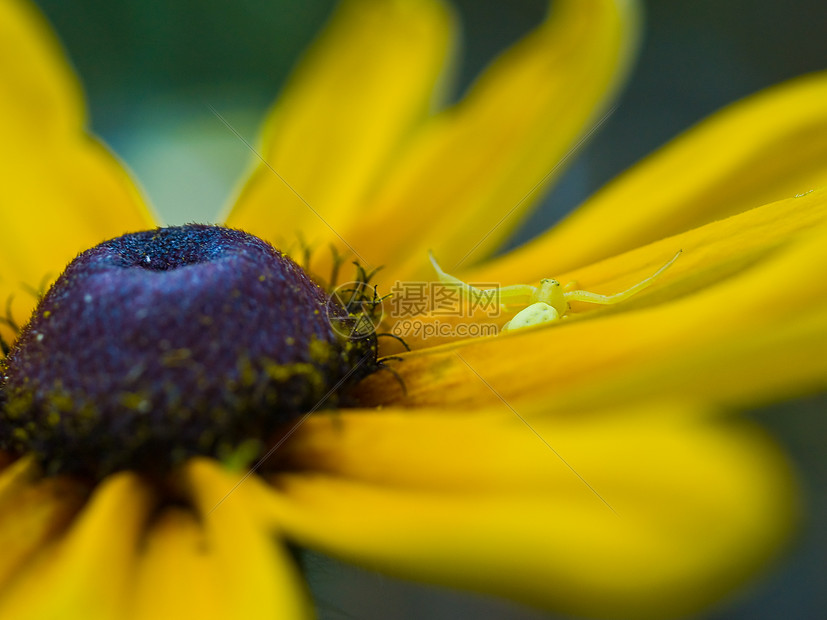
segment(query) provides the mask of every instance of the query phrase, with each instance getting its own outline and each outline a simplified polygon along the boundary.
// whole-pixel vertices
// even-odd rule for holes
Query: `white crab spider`
[[[538,287],[527,285],[513,285],[495,289],[478,289],[444,272],[438,264],[433,254],[429,253],[430,259],[441,283],[458,287],[466,297],[482,305],[496,300],[502,307],[524,306],[503,328],[503,332],[539,325],[560,319],[569,311],[568,301],[580,301],[589,303],[609,305],[622,302],[647,287],[677,260],[683,250],[679,250],[672,258],[652,275],[623,291],[612,295],[603,295],[582,290],[572,290],[576,283],[570,283],[563,288],[556,279],[542,279]]]

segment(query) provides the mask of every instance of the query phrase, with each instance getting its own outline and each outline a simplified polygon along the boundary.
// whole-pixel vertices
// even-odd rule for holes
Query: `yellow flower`
[[[453,36],[451,14],[438,1],[346,1],[300,67],[270,117],[258,166],[225,221],[265,238],[302,233],[309,242],[353,249],[367,265],[385,265],[380,286],[429,278],[428,249],[468,281],[516,284],[551,276],[609,293],[639,281],[681,248],[684,254],[649,290],[606,312],[576,305],[565,321],[499,338],[412,340],[415,350],[394,367],[406,389],[389,373],[375,373],[358,389],[365,408],[309,417],[270,459],[268,473],[240,477],[209,458],[193,458],[173,481],[174,501],[138,472],[112,474],[93,488],[69,476],[43,477],[30,457],[3,455],[0,476],[0,618],[301,618],[311,614],[302,581],[281,540],[395,575],[506,596],[551,610],[611,617],[660,617],[700,610],[755,573],[786,539],[795,511],[794,488],[785,458],[759,428],[721,413],[823,388],[827,374],[827,287],[820,273],[826,260],[827,77],[814,75],[765,92],[723,111],[605,188],[559,226],[504,258],[483,262],[533,202],[532,191],[596,119],[630,59],[637,17],[631,1],[561,0],[547,21],[496,61],[459,104],[434,115],[428,112]],[[76,253],[115,235],[153,227],[155,221],[119,164],[84,131],[84,108],[78,86],[40,17],[19,0],[0,3],[0,158],[0,293],[5,297],[58,272]],[[34,301],[18,293],[7,317],[23,323]],[[313,269],[324,274],[326,256],[318,252]]]

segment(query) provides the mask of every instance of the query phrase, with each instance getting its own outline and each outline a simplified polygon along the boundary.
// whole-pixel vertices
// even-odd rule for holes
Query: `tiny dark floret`
[[[223,457],[253,440],[264,440],[305,413],[321,406],[335,406],[346,388],[377,368],[375,336],[348,339],[346,325],[354,319],[290,259],[251,234],[215,226],[190,225],[129,234],[103,243],[79,255],[46,294],[2,363],[0,378],[0,441],[6,449],[36,454],[48,472],[80,473],[97,477],[126,468],[152,472],[166,470],[195,454]]]

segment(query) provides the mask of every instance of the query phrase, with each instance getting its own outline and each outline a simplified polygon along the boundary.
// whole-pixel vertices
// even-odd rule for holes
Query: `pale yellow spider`
[[[569,309],[568,301],[580,301],[589,303],[609,305],[622,302],[647,287],[677,260],[683,250],[679,250],[671,259],[651,276],[641,281],[624,291],[608,296],[582,290],[573,290],[577,283],[572,282],[563,287],[555,279],[543,279],[538,287],[527,285],[515,285],[491,289],[478,289],[444,272],[438,264],[432,253],[428,255],[442,285],[457,286],[465,297],[480,305],[487,305],[495,301],[502,307],[524,306],[501,330],[504,332],[540,325],[557,320],[565,316]]]

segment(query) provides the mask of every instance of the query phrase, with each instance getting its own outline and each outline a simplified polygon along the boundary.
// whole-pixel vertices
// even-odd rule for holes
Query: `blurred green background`
[[[93,129],[129,164],[167,223],[214,220],[252,160],[250,152],[207,108],[213,105],[246,139],[254,141],[263,113],[274,98],[295,59],[330,13],[332,0],[293,1],[227,0],[117,2],[110,0],[39,0],[78,69],[89,97]],[[717,108],[766,86],[803,73],[827,68],[827,4],[822,0],[747,0],[675,2],[647,1],[646,36],[638,64],[616,110],[597,135],[573,160],[568,173],[516,239],[528,239],[528,230],[544,230],[610,178]],[[827,578],[823,567],[827,551],[827,460],[825,449],[827,399],[816,397],[752,413],[786,445],[800,469],[809,514],[796,544],[765,578],[703,617],[713,619],[827,618]],[[506,602],[400,582],[343,565],[317,555],[307,555],[308,570],[322,618],[485,618],[536,619],[548,617]],[[466,29],[458,93],[499,49],[518,38],[542,18],[547,4],[538,0],[504,2],[463,0],[456,2]]]

